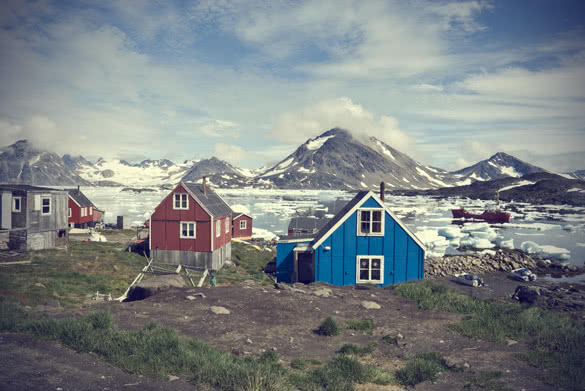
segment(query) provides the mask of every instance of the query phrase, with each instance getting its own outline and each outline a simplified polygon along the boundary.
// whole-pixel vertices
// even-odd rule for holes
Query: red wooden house
[[[150,219],[150,252],[153,257],[166,263],[188,266],[200,269],[220,270],[225,261],[231,259],[231,220],[232,210],[222,198],[206,186],[205,178],[201,184],[182,181],[170,194],[166,196],[156,208]]]
[[[68,223],[70,228],[86,228],[95,225],[94,212],[96,209],[95,205],[78,189],[68,189],[69,196],[68,205]]]
[[[242,213],[233,216],[232,233],[232,237],[241,239],[246,240],[252,238],[252,221],[253,221],[252,217]]]

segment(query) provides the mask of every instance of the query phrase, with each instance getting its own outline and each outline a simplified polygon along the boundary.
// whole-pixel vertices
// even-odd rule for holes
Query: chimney
[[[203,176],[202,180],[203,190],[204,195],[206,195],[206,176]]]
[[[77,186],[77,190],[79,193],[80,189],[80,185]]]
[[[385,186],[384,182],[381,182],[380,185],[380,198],[383,203],[384,201],[384,196]]]

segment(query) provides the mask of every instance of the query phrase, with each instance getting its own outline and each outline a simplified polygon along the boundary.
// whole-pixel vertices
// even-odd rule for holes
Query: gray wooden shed
[[[38,250],[56,248],[68,248],[68,195],[67,191],[21,184],[0,184],[0,248],[23,251],[30,250]]]

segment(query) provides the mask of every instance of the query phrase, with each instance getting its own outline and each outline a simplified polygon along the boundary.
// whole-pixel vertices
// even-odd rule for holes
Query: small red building
[[[150,229],[150,252],[153,257],[167,263],[188,266],[200,269],[220,270],[225,261],[231,259],[231,220],[232,210],[220,196],[206,186],[205,179],[201,184],[182,181],[174,190],[161,201],[151,216],[149,225]]]
[[[86,228],[95,225],[95,219],[94,212],[96,209],[95,205],[78,189],[68,189],[69,196],[68,205],[68,223],[70,228]],[[99,218],[101,221],[101,216]]]
[[[252,222],[253,220],[251,216],[241,213],[233,217],[232,232],[232,237],[240,239],[247,240],[252,238]]]

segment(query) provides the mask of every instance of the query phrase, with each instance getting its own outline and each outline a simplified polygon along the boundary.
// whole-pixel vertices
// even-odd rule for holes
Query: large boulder
[[[517,300],[521,303],[534,304],[538,299],[541,295],[541,288],[534,286],[526,286],[518,285],[512,297]]]
[[[131,301],[142,300],[155,294],[161,291],[176,287],[180,288],[187,286],[182,276],[174,274],[172,275],[162,275],[153,277],[143,281],[131,289],[126,300],[127,301]]]

